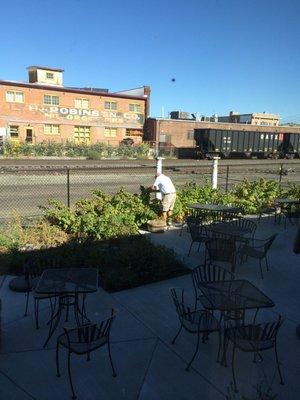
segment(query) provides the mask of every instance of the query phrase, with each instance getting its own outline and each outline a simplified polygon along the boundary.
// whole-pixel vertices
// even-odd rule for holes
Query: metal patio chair
[[[266,239],[252,239],[251,242],[246,243],[241,246],[238,251],[241,259],[241,261],[245,260],[249,257],[259,260],[260,271],[261,273],[261,277],[263,280],[262,261],[264,258],[267,270],[269,270],[269,265],[267,257],[267,254],[277,235],[276,233],[270,237]]]
[[[115,319],[117,312],[113,309],[112,309],[109,317],[97,323],[86,324],[73,328],[64,328],[64,333],[57,338],[56,355],[56,361],[57,377],[60,377],[59,358],[59,354],[60,346],[68,350],[68,373],[72,394],[72,399],[76,399],[76,397],[71,372],[71,354],[75,354],[80,356],[87,355],[87,361],[90,361],[90,354],[94,351],[104,346],[107,346],[109,358],[112,370],[112,376],[116,378],[116,372],[112,360],[110,344],[110,335],[111,327]]]
[[[200,223],[188,222],[189,234],[190,232],[191,238],[191,242],[188,254],[188,256],[190,256],[191,250],[194,243],[198,243],[198,247],[197,251],[199,252],[201,244],[206,242],[207,238],[208,240],[207,234],[206,227]]]
[[[184,289],[178,288],[171,288],[170,293],[176,309],[177,314],[179,319],[180,325],[179,329],[171,343],[174,344],[176,340],[183,328],[189,333],[197,335],[197,341],[196,348],[191,359],[187,364],[186,371],[188,371],[192,364],[196,356],[199,349],[200,339],[201,334],[202,336],[202,343],[205,343],[207,341],[209,334],[215,332],[219,332],[219,343],[217,359],[218,361],[220,354],[221,347],[220,329],[220,325],[217,319],[209,312],[205,310],[195,310],[191,308],[185,303],[184,296]]]
[[[284,321],[283,317],[279,315],[277,318],[269,322],[250,324],[237,326],[237,325],[227,327],[225,331],[225,339],[228,345],[230,341],[233,345],[231,365],[234,388],[235,392],[238,392],[235,370],[235,355],[237,348],[243,352],[254,353],[254,362],[256,362],[257,356],[262,362],[263,358],[260,353],[273,348],[275,352],[276,362],[281,384],[284,384],[284,382],[280,368],[280,364],[278,356],[277,343],[277,334]]]
[[[242,229],[248,230],[249,231],[248,238],[250,235],[251,239],[254,235],[257,228],[257,224],[253,221],[249,219],[243,218],[239,218],[232,221],[231,224],[235,225]],[[242,237],[247,239],[247,235],[246,235]]]
[[[211,282],[215,282],[229,280],[234,280],[234,274],[230,272],[224,268],[220,266],[211,264],[203,264],[194,268],[191,273],[195,295],[195,310],[199,300],[205,309],[210,305],[209,301],[206,296],[201,294],[201,285],[204,281],[206,283]]]
[[[53,298],[55,300],[56,296],[54,295],[43,294],[43,295],[35,293],[35,288],[43,271],[46,269],[58,268],[60,265],[60,259],[56,257],[50,257],[47,256],[43,257],[30,257],[25,261],[24,268],[24,274],[26,285],[26,292],[25,290],[26,300],[24,316],[28,316],[28,310],[30,293],[32,293],[34,301],[34,308],[36,327],[38,330],[39,326],[39,302],[43,300],[49,300],[50,302],[51,311],[53,312],[53,308],[54,306],[52,302]]]
[[[205,263],[214,264],[220,262],[225,263],[229,263],[231,267],[231,272],[233,273],[235,272],[236,256],[236,246],[234,238],[228,238],[228,235],[225,236],[221,234],[220,237],[213,237],[205,241],[206,251],[205,259]]]
[[[182,223],[181,228],[179,232],[179,236],[182,236],[184,226],[188,227],[187,228],[187,232],[189,229],[189,224],[197,224],[201,222],[201,219],[195,215],[187,215]]]
[[[284,227],[286,230],[287,225],[287,221],[288,221],[293,225],[298,224],[300,219],[300,205],[294,205],[287,207],[283,208],[282,212],[280,215],[285,217],[284,223]]]

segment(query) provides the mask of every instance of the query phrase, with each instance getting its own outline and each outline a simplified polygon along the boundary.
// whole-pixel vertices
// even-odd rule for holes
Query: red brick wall
[[[126,128],[141,131],[141,138],[145,117],[146,99],[123,98],[111,95],[77,93],[66,91],[56,90],[53,88],[46,89],[37,87],[31,87],[6,84],[2,82],[0,85],[0,127],[7,127],[10,125],[15,125],[19,127],[19,137],[20,141],[25,140],[26,128],[32,128],[34,133],[34,142],[51,141],[62,142],[73,139],[74,131],[74,126],[78,125],[83,126],[89,126],[91,133],[91,141],[94,143],[98,141],[114,144],[118,144],[126,135]],[[93,110],[93,115],[76,115],[75,102],[77,98],[89,99],[89,110]],[[68,114],[63,114],[55,110],[54,106],[44,104],[44,94],[59,96],[59,107]],[[6,101],[6,92],[9,91],[19,91],[24,93],[24,103],[14,103]],[[44,134],[44,124],[55,124],[60,126],[60,133],[54,135]],[[117,128],[117,136],[114,138],[104,137],[104,131],[105,127]],[[104,106],[105,101],[117,101],[117,110],[106,110]],[[129,104],[139,104],[141,107],[141,113],[134,113],[129,111]],[[136,136],[132,138],[139,143],[142,139]]]

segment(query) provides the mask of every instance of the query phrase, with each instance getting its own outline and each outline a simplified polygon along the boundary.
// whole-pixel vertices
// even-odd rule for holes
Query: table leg
[[[45,348],[52,336],[55,331],[56,330],[60,320],[63,306],[62,299],[63,298],[59,297],[58,305],[58,309],[55,313],[55,309],[54,309],[49,322],[50,322],[50,324],[48,336],[43,346]]]

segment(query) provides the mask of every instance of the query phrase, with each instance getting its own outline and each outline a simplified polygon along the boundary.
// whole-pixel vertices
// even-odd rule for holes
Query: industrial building
[[[29,77],[28,82],[21,82],[0,80],[0,135],[3,139],[7,138],[13,142],[37,143],[44,142],[65,142],[69,141],[88,144],[99,142],[103,142],[113,145],[117,145],[125,138],[132,138],[135,143],[139,143],[143,140],[144,124],[149,114],[150,90],[148,86],[112,93],[106,89],[63,87],[63,69],[35,66],[27,67]]]
[[[215,138],[219,143],[209,146],[209,153],[220,154],[244,153],[248,155],[254,153],[258,153],[262,155],[283,155],[299,156],[300,148],[300,127],[286,126],[279,126],[241,122],[212,122],[202,117],[197,117],[188,113],[176,112],[172,112],[169,118],[148,118],[146,122],[145,131],[145,140],[156,143],[156,146],[161,149],[173,147],[180,150],[179,153],[183,158],[188,157],[196,157],[200,146],[199,142],[201,138],[206,137]],[[219,142],[219,138],[223,139]]]

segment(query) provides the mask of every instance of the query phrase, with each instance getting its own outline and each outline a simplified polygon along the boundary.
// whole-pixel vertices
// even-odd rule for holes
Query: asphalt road
[[[54,198],[62,201],[67,204],[68,199],[67,180],[67,168],[71,168],[69,174],[70,189],[69,194],[70,204],[89,195],[93,189],[101,189],[109,193],[115,193],[121,186],[132,193],[139,193],[140,185],[149,186],[153,183],[155,171],[155,160],[129,161],[110,160],[98,162],[82,160],[47,160],[0,160],[0,218],[7,218],[16,213],[22,216],[29,216],[42,214],[39,206],[47,205],[49,198]],[[300,160],[279,160],[275,161],[263,160],[221,160],[219,168],[219,185],[224,187],[226,182],[227,169],[229,165],[229,173],[228,186],[238,183],[245,177],[251,180],[255,180],[264,177],[270,179],[279,180],[280,163],[284,163],[284,175],[282,175],[282,183],[293,182],[300,183]],[[163,160],[165,174],[170,176],[178,188],[189,181],[194,181],[198,183],[202,183],[211,177],[211,161],[179,160]]]

